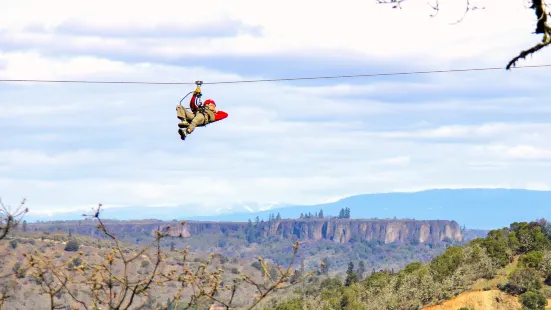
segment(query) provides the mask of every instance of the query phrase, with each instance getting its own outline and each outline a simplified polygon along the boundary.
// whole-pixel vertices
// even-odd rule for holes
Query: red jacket
[[[215,118],[215,119],[213,122],[221,120],[226,118],[227,116],[228,118],[228,113],[227,113],[223,111],[217,111],[215,114],[213,111]],[[198,108],[196,104],[195,103],[196,98],[196,94],[194,93],[190,101],[190,107],[193,112],[195,112]]]

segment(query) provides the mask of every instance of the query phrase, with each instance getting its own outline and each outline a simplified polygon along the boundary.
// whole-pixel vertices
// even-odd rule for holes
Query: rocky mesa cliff
[[[374,220],[352,219],[298,219],[296,220],[284,220],[265,222],[261,222],[256,225],[252,224],[255,230],[265,237],[269,236],[296,237],[300,240],[309,240],[313,241],[328,240],[338,243],[347,243],[353,239],[359,241],[381,240],[385,243],[407,243],[411,242],[428,243],[439,243],[448,238],[454,241],[463,241],[463,236],[459,225],[456,221],[438,220],[417,221],[413,220]],[[174,236],[188,237],[200,234],[225,234],[250,229],[248,223],[208,222],[187,222],[183,224],[171,225],[170,234]],[[157,229],[163,227],[159,225]]]
[[[324,219],[286,219],[255,223],[239,222],[211,222],[189,221],[185,222],[152,220],[144,221],[117,221],[103,220],[109,231],[117,235],[122,234],[154,234],[156,230],[172,227],[169,232],[172,236],[185,238],[205,234],[217,234],[232,235],[245,233],[246,237],[253,234],[258,242],[262,241],[258,237],[280,236],[286,238],[291,238],[295,237],[303,241],[314,241],[325,240],[345,244],[352,240],[361,241],[377,240],[386,243],[441,243],[447,238],[454,241],[463,241],[464,236],[458,223],[454,221],[440,220],[359,219],[348,219],[326,218]],[[29,224],[29,228],[33,230],[48,230],[53,231],[57,229],[95,236],[100,235],[95,221],[91,220],[84,221],[72,221],[46,222]]]

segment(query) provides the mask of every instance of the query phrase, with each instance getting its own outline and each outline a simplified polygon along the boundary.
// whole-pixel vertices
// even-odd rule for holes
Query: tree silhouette
[[[354,266],[353,262],[349,262],[347,271],[346,272],[347,275],[345,281],[345,286],[349,286],[353,283],[359,282],[358,281],[358,276],[356,272],[354,272]]]

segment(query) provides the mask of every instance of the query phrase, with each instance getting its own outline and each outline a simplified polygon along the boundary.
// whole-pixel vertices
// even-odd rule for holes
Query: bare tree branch
[[[427,3],[435,12],[436,13],[429,15],[432,17],[436,17],[436,16],[439,12],[440,11],[439,0],[435,0],[435,5],[431,5],[431,4],[427,2]]]
[[[59,307],[54,298],[67,298],[77,303],[72,305],[73,309],[103,308],[113,310],[139,309],[146,308],[154,293],[167,283],[181,284],[180,288],[159,309],[166,309],[173,304],[179,309],[187,307],[181,303],[185,292],[189,299],[187,308],[195,309],[205,303],[215,303],[232,310],[238,288],[242,285],[251,285],[257,288],[258,293],[254,295],[254,300],[248,309],[252,309],[268,296],[277,290],[294,286],[317,272],[317,269],[299,278],[292,268],[299,246],[299,241],[294,245],[291,260],[286,270],[279,270],[279,275],[270,274],[263,258],[259,258],[264,276],[264,283],[257,283],[248,274],[240,274],[229,286],[222,283],[223,268],[210,269],[215,254],[213,252],[205,262],[196,266],[188,265],[187,259],[189,247],[180,252],[183,263],[165,268],[166,255],[161,251],[161,239],[171,236],[169,232],[175,229],[169,226],[154,232],[154,240],[141,249],[125,249],[117,237],[109,231],[100,217],[101,203],[91,216],[93,220],[98,222],[97,228],[110,240],[112,248],[106,251],[100,261],[93,263],[80,258],[78,265],[73,265],[74,257],[68,264],[75,267],[69,267],[70,274],[65,272],[66,264],[56,265],[50,255],[56,255],[52,252],[25,254],[35,279],[39,279],[44,292],[50,297],[50,309],[55,309]],[[141,256],[150,263],[140,266],[145,270],[135,273],[131,267]],[[72,289],[85,294],[88,299],[81,298],[72,292]],[[146,267],[154,261],[153,267]],[[83,255],[82,250],[78,257]]]
[[[528,49],[523,51],[509,62],[506,68],[508,70],[512,67],[516,66],[516,63],[521,59],[525,59],[529,55],[533,54],[545,47],[551,44],[551,26],[547,24],[548,18],[551,15],[548,11],[548,6],[545,2],[545,0],[532,0],[532,6],[529,8],[534,9],[536,15],[537,21],[535,32],[537,34],[543,34],[542,41],[534,46]]]
[[[453,23],[450,24],[454,25],[457,24],[463,21],[463,20],[469,11],[472,11],[481,9],[485,9],[485,7],[480,7],[471,4],[471,0],[466,0],[466,6],[465,11],[462,17],[457,21]],[[439,0],[435,0],[437,1]]]
[[[402,9],[401,4],[403,2],[407,0],[375,0],[379,3],[377,4],[392,4],[392,8],[397,8]]]
[[[28,209],[23,207],[26,202],[26,199],[23,199],[21,203],[16,210],[12,212],[9,206],[7,208],[0,199],[0,240],[4,239],[7,235],[11,229],[15,228],[20,222],[23,217],[28,211]]]

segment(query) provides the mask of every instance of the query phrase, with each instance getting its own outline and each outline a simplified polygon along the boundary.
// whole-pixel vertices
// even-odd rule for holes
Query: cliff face
[[[156,230],[169,226],[171,227],[169,233],[173,236],[186,238],[198,235],[211,234],[217,235],[221,234],[230,235],[243,232],[247,235],[251,233],[255,236],[281,236],[287,238],[294,236],[303,241],[311,241],[326,240],[345,244],[352,240],[363,241],[377,240],[386,243],[408,243],[412,242],[427,243],[440,243],[446,238],[456,241],[463,241],[463,236],[459,224],[454,221],[440,220],[426,221],[404,220],[374,220],[352,219],[299,219],[295,220],[283,220],[267,222],[253,223],[250,228],[248,223],[236,222],[197,222],[193,221],[185,222],[182,226],[179,222],[147,221],[106,222],[109,231],[117,235],[128,233],[150,235]],[[53,231],[58,228],[67,231],[71,230],[75,232],[96,236],[100,235],[95,221],[75,221],[62,224],[43,223],[37,224],[29,224],[29,228],[36,230],[48,230]]]
[[[463,238],[459,224],[454,221],[439,220],[429,221],[399,220],[371,220],[337,219],[310,219],[308,220],[285,220],[259,223],[255,230],[260,232],[264,236],[278,236],[288,237],[295,236],[300,240],[330,240],[337,243],[347,243],[353,238],[358,241],[368,240],[379,240],[385,243],[403,243],[407,242],[434,243],[442,242],[446,238],[456,241],[462,241]],[[183,225],[171,226],[171,235],[175,236],[188,237],[200,234],[213,234],[237,232],[241,230],[247,230],[248,223],[187,222]]]

